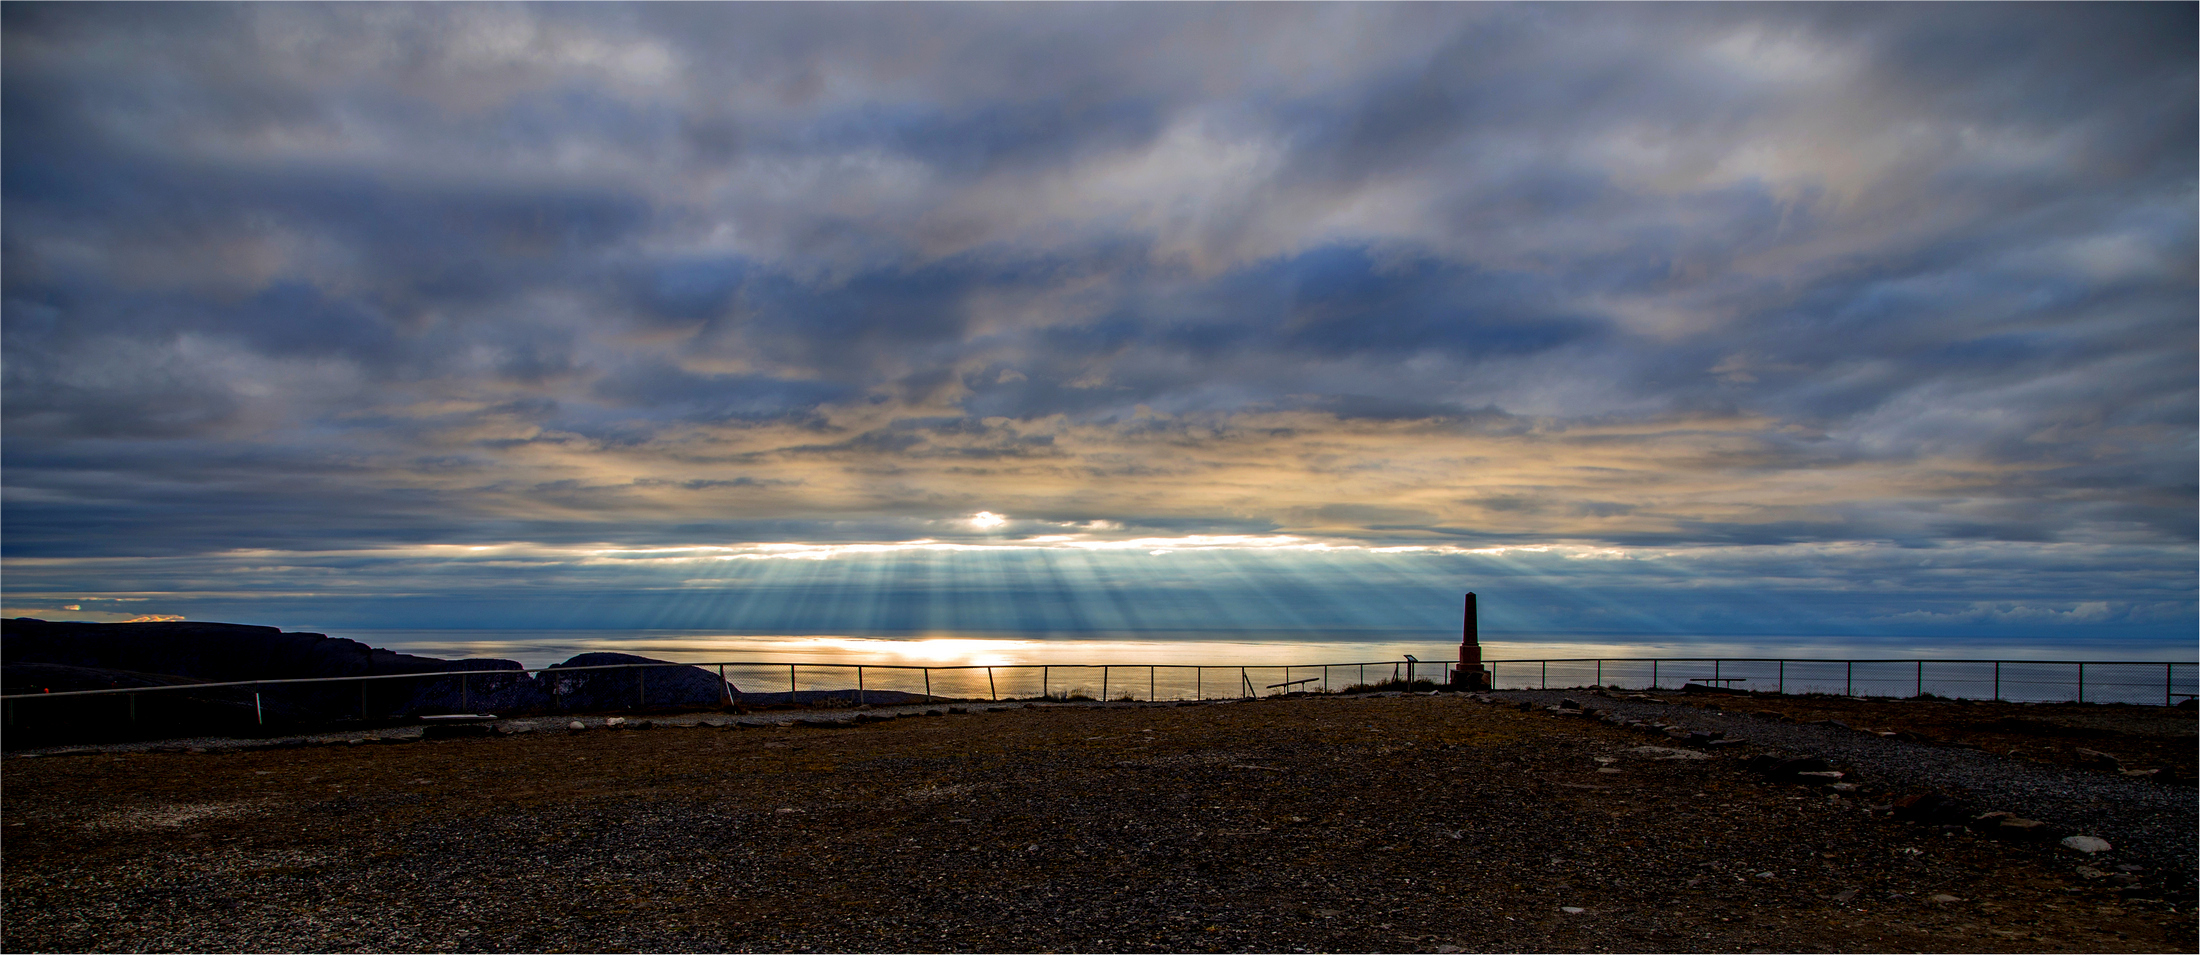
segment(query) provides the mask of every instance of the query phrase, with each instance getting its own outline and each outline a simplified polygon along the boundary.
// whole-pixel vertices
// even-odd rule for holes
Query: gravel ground
[[[2051,844],[2003,842],[1870,812],[1890,791],[1873,782],[1851,797],[1813,785],[1771,782],[1743,768],[1744,745],[1700,750],[1603,722],[1448,695],[1133,706],[989,707],[826,728],[814,714],[781,713],[753,728],[556,729],[496,738],[192,752],[102,750],[6,759],[0,944],[24,951],[2192,951],[2196,942],[2189,874],[2162,872],[2135,848],[2086,857]]]
[[[1630,699],[1641,694],[1586,694],[1552,691],[1508,691],[1493,695],[1551,705],[1570,698],[1596,709],[1633,719],[1661,722],[1746,740],[1764,750],[1820,756],[1860,781],[1895,793],[1938,792],[1971,802],[1975,812],[1998,810],[2060,824],[2072,831],[2104,837],[2130,860],[2144,859],[2162,871],[2192,873],[2196,864],[2196,823],[2200,810],[2195,788],[2020,760],[1959,747],[1919,743],[1845,727],[1786,722],[1755,714],[1676,706],[1659,699]],[[1898,708],[1909,704],[1891,699],[1880,706]]]

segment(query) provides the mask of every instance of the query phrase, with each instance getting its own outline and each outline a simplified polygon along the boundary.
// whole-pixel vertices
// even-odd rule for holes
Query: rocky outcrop
[[[643,706],[716,706],[738,693],[709,671],[631,654],[587,652],[555,666],[554,670],[625,664],[658,664],[648,668],[527,674],[516,661],[482,658],[450,660],[399,653],[317,633],[282,632],[276,628],[214,623],[93,624],[19,619],[0,621],[0,679],[9,694],[183,684],[349,677],[369,678],[464,671],[464,675],[200,689],[141,694],[135,700],[104,696],[25,701],[16,728],[24,741],[58,733],[88,736],[171,736],[210,732],[249,733],[277,727],[465,712],[523,713],[625,709]]]
[[[662,706],[715,706],[729,701],[733,691],[712,672],[693,667],[656,667],[632,669],[557,671],[566,669],[666,662],[634,655],[610,652],[582,653],[541,673],[538,681],[557,710],[596,710]]]

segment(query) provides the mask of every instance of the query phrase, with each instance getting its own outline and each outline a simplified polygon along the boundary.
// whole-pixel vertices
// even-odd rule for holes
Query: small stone
[[[1960,898],[1946,893],[1938,893],[1928,897],[1928,901],[1939,903],[1947,903],[1964,901]]]
[[[2080,866],[2075,869],[2075,874],[2082,878],[2090,880],[2095,880],[2107,877],[2110,873],[2088,866]]]
[[[586,724],[579,720],[575,720],[567,723],[567,729],[571,731],[582,731],[588,728]]]
[[[2094,836],[2084,835],[2073,835],[2060,840],[2061,845],[2079,852],[2089,854],[2110,851],[2113,847],[2105,840]]]
[[[1815,780],[1828,783],[1833,783],[1843,778],[1845,774],[1839,771],[1826,770],[1824,771],[1808,771],[1795,773],[1796,777],[1805,781]]]
[[[1834,901],[1845,902],[1852,900],[1857,896],[1859,890],[1852,888],[1841,891],[1835,894],[1831,897]]]
[[[1841,793],[1854,793],[1860,789],[1856,784],[1844,782],[1836,782],[1827,787],[1834,792]]]
[[[1586,908],[1571,906],[1562,906],[1559,911],[1569,914],[1581,914],[1585,912]]]
[[[627,721],[622,717],[609,717],[604,722],[605,727],[616,727],[624,725]]]

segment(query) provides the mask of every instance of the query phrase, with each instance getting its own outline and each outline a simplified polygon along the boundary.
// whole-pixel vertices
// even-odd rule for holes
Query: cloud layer
[[[10,560],[82,560],[528,544],[555,547],[984,539],[958,520],[983,509],[1104,539],[1197,534],[1295,535],[1370,545],[1703,548],[1779,563],[1784,548],[2080,547],[2099,575],[2135,560],[2187,583],[2164,598],[2191,614],[2196,474],[2194,10],[2188,5],[1717,6],[19,5],[5,7],[5,552]],[[2069,607],[2092,585],[2039,580]]]

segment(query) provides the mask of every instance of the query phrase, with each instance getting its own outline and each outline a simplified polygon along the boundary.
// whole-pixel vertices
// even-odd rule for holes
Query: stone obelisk
[[[1476,594],[1469,592],[1464,597],[1464,617],[1458,667],[1453,672],[1452,687],[1459,690],[1480,691],[1490,689],[1489,673],[1482,661],[1479,640]]]

